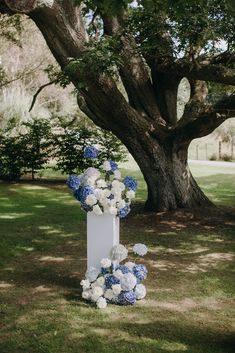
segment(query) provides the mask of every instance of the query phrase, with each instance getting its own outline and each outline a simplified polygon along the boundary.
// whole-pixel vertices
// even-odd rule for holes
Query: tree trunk
[[[145,205],[145,209],[148,211],[165,211],[180,208],[208,207],[213,205],[211,202],[202,191],[191,174],[188,164],[187,159],[188,146],[179,146],[179,143],[168,141],[161,144],[160,142],[148,136],[144,138],[146,142],[141,141],[133,146],[133,139],[127,143],[124,141],[140,168],[142,172],[147,185],[148,196]]]

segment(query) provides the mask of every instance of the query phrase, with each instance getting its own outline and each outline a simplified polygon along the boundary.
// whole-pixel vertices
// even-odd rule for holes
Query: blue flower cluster
[[[139,265],[135,265],[132,270],[134,275],[136,276],[137,280],[142,281],[147,278],[148,271],[147,270],[146,266],[142,264],[137,264]]]
[[[120,218],[124,218],[128,215],[130,211],[130,208],[127,204],[126,206],[120,209],[118,213],[118,215]]]
[[[123,181],[124,185],[129,189],[135,191],[136,191],[137,187],[137,180],[134,178],[130,176],[126,176]]]
[[[94,189],[92,187],[88,186],[83,186],[85,187],[79,187],[76,191],[75,189],[74,196],[75,198],[83,204],[85,204],[86,197],[94,192]],[[82,206],[84,209],[83,205]]]
[[[136,296],[133,290],[129,291],[123,291],[119,294],[118,299],[118,303],[122,305],[134,305],[136,301]]]
[[[109,160],[110,165],[111,167],[111,171],[109,172],[113,172],[118,169],[118,167],[117,163],[111,160]]]
[[[120,282],[114,275],[110,274],[111,275],[107,275],[105,278],[105,286],[109,289],[113,286],[111,285],[120,284]]]
[[[131,272],[132,272],[130,268],[124,265],[120,265],[116,267],[116,270],[119,270],[124,274]]]
[[[79,178],[75,175],[70,175],[68,179],[66,185],[67,183],[67,185],[70,189],[75,190],[79,188],[80,184],[80,178]]]
[[[87,158],[91,158],[93,159],[97,158],[98,154],[98,150],[93,146],[87,146],[86,148],[85,146],[84,153],[84,157]]]

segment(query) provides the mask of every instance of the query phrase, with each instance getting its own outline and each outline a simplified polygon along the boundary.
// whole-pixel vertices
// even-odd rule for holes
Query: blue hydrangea
[[[86,203],[85,202],[86,197],[94,192],[94,189],[92,187],[88,186],[83,186],[85,187],[79,187],[74,193],[74,197],[79,201],[82,203]]]
[[[88,205],[85,203],[81,202],[81,207],[87,212],[92,211],[92,207]]]
[[[93,146],[87,146],[86,148],[85,146],[84,153],[84,157],[87,158],[91,158],[93,159],[97,158],[98,154],[98,150]]]
[[[124,265],[120,265],[116,267],[116,270],[119,270],[124,274],[131,272],[132,272],[131,269]]]
[[[107,268],[101,267],[101,274],[104,275],[109,273],[110,272],[109,268]]]
[[[68,178],[67,183],[66,183],[69,188],[73,190],[75,190],[79,188],[80,184],[80,178],[79,178],[75,175],[70,175]]]
[[[135,265],[132,270],[133,272],[133,273],[139,281],[144,281],[142,280],[146,279],[148,271],[147,270],[146,266],[142,264],[137,264],[139,265]]]
[[[134,305],[136,301],[136,296],[133,290],[129,291],[122,291],[118,296],[118,304],[123,305]]]
[[[118,216],[121,218],[125,218],[128,214],[130,212],[130,208],[127,204],[126,206],[120,209],[118,213]]]
[[[117,163],[113,162],[115,161],[110,160],[109,161],[111,168],[111,172],[113,172],[118,169],[118,167]]]
[[[130,190],[136,191],[137,187],[137,180],[134,178],[130,176],[126,176],[123,181],[124,185],[129,189],[132,189]]]
[[[119,284],[120,284],[120,283],[119,279],[114,276],[115,275],[109,274],[111,275],[107,275],[105,279],[105,286],[109,289],[113,286],[111,285]]]

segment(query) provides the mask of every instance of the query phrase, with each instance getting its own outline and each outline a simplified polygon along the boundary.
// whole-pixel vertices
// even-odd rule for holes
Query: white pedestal
[[[92,267],[90,266],[100,268],[100,260],[103,258],[110,258],[110,251],[113,246],[119,244],[119,217],[112,215],[108,214],[96,215],[92,212],[88,212],[87,215],[87,268]]]

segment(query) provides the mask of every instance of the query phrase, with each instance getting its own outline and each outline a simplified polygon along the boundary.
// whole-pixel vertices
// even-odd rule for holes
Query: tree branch
[[[163,73],[167,73],[171,75],[175,75],[176,74],[189,79],[215,82],[230,85],[235,85],[235,70],[226,67],[219,64],[215,64],[199,62],[194,63],[190,62],[186,62],[184,59],[180,59],[180,60],[172,62],[156,63],[156,70]]]
[[[33,108],[36,101],[37,97],[43,89],[51,85],[56,83],[57,81],[57,79],[54,80],[42,85],[36,92],[33,96],[33,99],[30,107],[28,111],[28,112],[32,112],[31,111]]]
[[[235,94],[228,96],[223,98],[213,105],[206,105],[196,102],[188,104],[188,106],[183,117],[179,122],[177,126],[172,133],[174,138],[179,142],[189,144],[193,139],[205,136],[211,133],[216,128],[229,118],[235,118]]]

